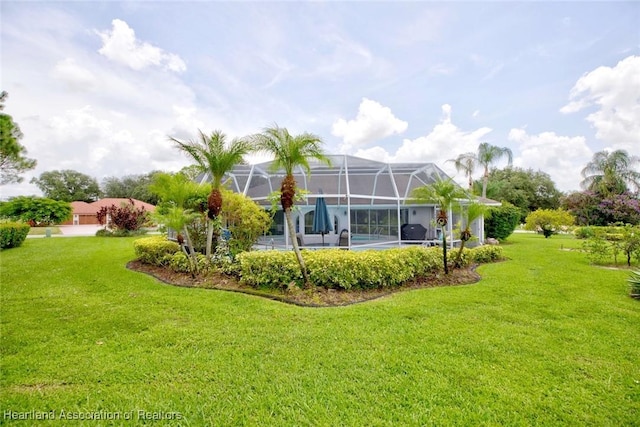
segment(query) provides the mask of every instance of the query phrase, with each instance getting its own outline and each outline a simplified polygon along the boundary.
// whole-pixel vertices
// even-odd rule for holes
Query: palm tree
[[[193,242],[188,227],[197,216],[189,207],[190,201],[199,199],[200,194],[208,192],[207,185],[198,185],[185,175],[180,173],[172,175],[165,173],[156,173],[153,177],[152,182],[149,186],[149,191],[158,197],[160,201],[156,210],[153,215],[156,221],[178,232],[178,242],[188,259],[191,274],[193,278],[198,270],[198,264]]]
[[[473,190],[473,180],[472,175],[475,170],[477,166],[477,157],[475,153],[470,152],[461,154],[455,159],[446,160],[449,162],[453,162],[455,167],[458,172],[463,172],[468,179],[469,191]]]
[[[508,166],[512,165],[513,157],[512,151],[506,147],[498,147],[485,142],[483,142],[478,146],[477,161],[484,169],[482,198],[486,198],[486,192],[489,175],[489,167],[495,162],[506,155],[508,160]]]
[[[199,130],[200,139],[183,142],[173,137],[169,138],[178,145],[179,149],[185,152],[194,160],[201,171],[210,174],[212,181],[211,191],[207,200],[207,213],[209,220],[207,235],[206,256],[211,257],[214,227],[213,223],[219,215],[222,208],[222,196],[221,189],[223,176],[237,165],[244,163],[244,156],[251,151],[251,147],[247,140],[235,138],[227,145],[226,136],[221,130],[215,130],[209,136]]]
[[[462,228],[460,235],[461,244],[456,256],[455,265],[460,266],[461,257],[466,243],[468,241],[473,237],[470,227],[472,223],[483,215],[486,210],[486,206],[476,202],[472,202],[471,204],[467,205],[465,209],[462,210],[463,221]]]
[[[478,166],[482,166],[484,170],[482,190],[482,197],[486,199],[486,193],[489,176],[489,170],[490,166],[501,158],[506,155],[508,159],[508,164],[511,165],[513,157],[512,151],[506,147],[498,147],[484,142],[479,145],[477,153],[468,152],[460,155],[455,159],[447,160],[453,162],[458,172],[464,172],[469,181],[469,190],[471,191],[473,187],[472,174]]]
[[[616,150],[610,153],[606,150],[595,153],[592,159],[581,172],[584,179],[580,184],[583,188],[606,196],[616,194],[622,194],[628,191],[628,185],[634,186],[636,191],[640,191],[640,172],[634,170],[634,166],[640,162],[640,157],[630,155],[624,150]]]
[[[291,214],[296,194],[296,183],[293,173],[294,169],[299,166],[310,172],[309,160],[313,158],[330,165],[330,160],[321,149],[322,141],[319,136],[306,132],[299,135],[291,135],[287,129],[274,124],[274,126],[263,129],[263,133],[251,136],[257,150],[272,154],[275,157],[271,167],[272,171],[283,169],[285,173],[281,186],[280,200],[285,216],[289,232],[289,236],[305,282],[305,286],[309,285],[308,273],[297,242],[295,230]]]
[[[448,214],[449,210],[459,210],[459,199],[468,199],[469,195],[450,178],[444,179],[437,177],[434,183],[421,187],[415,188],[412,192],[412,197],[414,202],[435,204],[439,207],[439,212],[437,218],[437,223],[443,228],[442,236],[443,258],[443,262],[445,274],[449,274],[447,259],[446,227],[448,222]]]

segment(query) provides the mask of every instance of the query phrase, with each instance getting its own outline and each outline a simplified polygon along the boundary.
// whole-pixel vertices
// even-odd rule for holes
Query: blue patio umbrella
[[[324,235],[328,233],[333,230],[332,222],[326,204],[324,197],[318,196],[316,199],[314,219],[313,218],[312,233],[320,233],[322,236],[322,244],[324,247]]]

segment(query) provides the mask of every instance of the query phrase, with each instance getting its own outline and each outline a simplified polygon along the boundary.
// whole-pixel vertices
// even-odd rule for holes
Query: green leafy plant
[[[330,289],[376,289],[397,287],[413,279],[426,277],[443,270],[442,263],[443,250],[438,247],[419,247],[414,246],[381,250],[347,251],[332,249],[313,251],[303,250],[302,254],[309,271],[309,277],[314,285]],[[293,253],[280,251],[255,251],[242,253],[238,256],[241,279],[246,284],[258,288],[285,289],[291,284],[302,287],[304,282]],[[460,267],[467,267],[473,262],[490,262],[503,258],[502,247],[487,246],[470,249],[465,248],[460,256]],[[450,252],[449,257],[459,256]]]
[[[504,259],[504,252],[502,247],[497,245],[483,245],[471,249],[471,257],[473,262],[480,263],[486,263],[498,261]]]
[[[493,238],[503,241],[507,239],[514,231],[520,222],[520,210],[515,206],[507,202],[503,201],[501,207],[492,207],[487,210],[487,214],[485,217],[484,228],[486,237]]]
[[[134,250],[137,257],[140,261],[149,264],[159,266],[168,264],[167,256],[171,256],[180,251],[180,246],[175,242],[167,240],[167,238],[163,236],[152,236],[135,240],[133,244]]]
[[[5,249],[19,247],[24,241],[29,233],[30,227],[29,225],[23,223],[13,222],[0,222],[0,249]]]
[[[451,210],[456,211],[460,211],[460,200],[471,197],[451,179],[443,179],[438,177],[434,183],[416,188],[412,192],[413,202],[422,203],[432,203],[437,205],[439,209],[437,220],[439,226],[446,230],[448,219],[448,212]],[[448,232],[444,231],[442,235],[443,261],[443,266],[445,274],[449,273],[446,236]]]
[[[27,223],[33,226],[45,226],[62,223],[71,217],[72,211],[70,203],[51,199],[32,196],[19,196],[0,204],[0,216],[6,218]]]
[[[552,235],[557,233],[564,228],[567,228],[574,224],[574,217],[568,212],[561,209],[552,210],[548,209],[538,209],[527,216],[524,229],[532,231],[542,232],[546,239]]]

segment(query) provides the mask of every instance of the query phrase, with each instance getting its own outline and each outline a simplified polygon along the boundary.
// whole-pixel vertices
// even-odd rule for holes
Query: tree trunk
[[[470,240],[471,236],[471,232],[470,232],[469,228],[467,228],[461,232],[461,238],[460,236],[461,244],[461,245],[457,253],[455,262],[454,264],[456,268],[460,268],[461,266],[460,262],[465,245],[466,241]]]
[[[214,228],[213,221],[209,220],[207,222],[207,236],[205,254],[208,259],[211,259],[212,255],[213,230]]]
[[[443,235],[442,239],[443,245],[443,259],[444,271],[447,276],[449,274],[447,258],[447,248],[446,235],[446,231],[447,230],[443,229]]]
[[[488,168],[485,168],[485,170],[483,178],[483,184],[482,197],[485,198],[486,198],[486,192],[488,183],[489,173]]]
[[[198,267],[197,263],[197,259],[193,245],[187,228],[185,224],[184,229],[183,229],[187,246],[189,250],[189,254],[187,256],[190,266],[191,274],[192,278],[195,278],[197,271]]]
[[[208,215],[209,219],[213,220],[219,215],[222,208],[222,195],[220,190],[213,188],[208,197],[207,201]]]
[[[289,234],[297,260],[300,266],[303,277],[305,287],[310,286],[310,283],[305,263],[303,259],[298,245],[296,236],[295,229],[291,215],[291,208],[285,210],[285,216],[287,224],[289,230]]]

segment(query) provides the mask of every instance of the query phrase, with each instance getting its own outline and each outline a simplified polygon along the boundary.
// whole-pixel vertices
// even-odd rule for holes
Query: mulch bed
[[[215,289],[249,294],[300,306],[315,307],[321,307],[342,306],[371,300],[402,291],[417,289],[470,284],[478,282],[480,277],[473,268],[452,270],[449,275],[437,274],[409,282],[402,286],[391,289],[359,290],[340,290],[320,288],[302,289],[291,287],[286,290],[261,290],[242,284],[234,277],[218,273],[213,273],[192,278],[189,274],[174,272],[167,268],[149,265],[136,260],[128,263],[127,268],[150,275],[167,284],[181,287]]]

